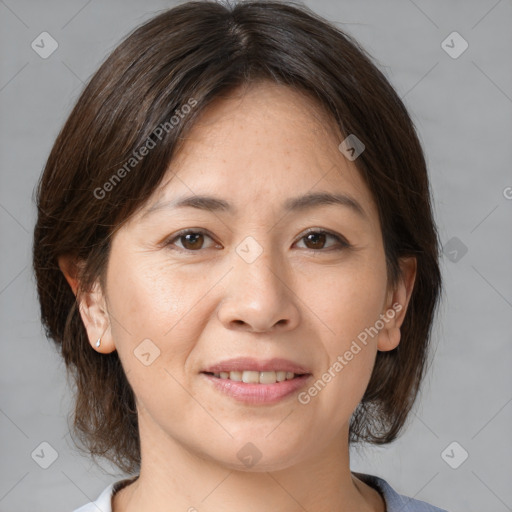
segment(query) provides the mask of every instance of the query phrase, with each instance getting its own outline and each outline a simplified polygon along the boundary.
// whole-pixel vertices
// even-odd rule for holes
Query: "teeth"
[[[279,371],[267,371],[263,372],[253,371],[232,371],[230,372],[222,372],[212,374],[216,377],[223,379],[228,379],[241,382],[248,383],[273,384],[277,382],[281,382],[285,380],[291,380],[296,376],[293,372]]]
[[[277,371],[276,374],[276,378],[278,382],[280,382],[286,380],[287,376],[287,372],[283,371]]]

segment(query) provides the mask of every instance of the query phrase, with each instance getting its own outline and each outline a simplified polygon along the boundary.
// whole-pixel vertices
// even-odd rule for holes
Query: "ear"
[[[388,351],[392,350],[398,346],[401,336],[400,327],[404,320],[414,285],[417,269],[417,261],[415,257],[400,258],[401,276],[398,283],[395,288],[388,291],[385,308],[381,316],[384,326],[380,331],[378,335],[377,349],[381,351]]]
[[[58,258],[59,269],[60,268],[77,299],[80,314],[88,336],[89,342],[93,349],[101,353],[109,353],[114,351],[115,347],[112,337],[109,318],[105,296],[98,281],[96,281],[90,291],[84,291],[80,289],[79,270],[83,263],[70,255],[63,255]],[[99,338],[101,338],[101,344],[97,348],[96,343]]]

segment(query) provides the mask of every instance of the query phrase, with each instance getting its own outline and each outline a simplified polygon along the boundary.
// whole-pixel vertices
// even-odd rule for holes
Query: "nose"
[[[256,260],[250,263],[235,255],[234,268],[229,274],[229,281],[225,292],[226,296],[218,308],[218,317],[227,329],[237,329],[254,332],[278,332],[294,329],[300,321],[299,298],[290,286],[289,272],[284,271],[283,266],[277,267],[272,261],[272,256],[264,251]]]

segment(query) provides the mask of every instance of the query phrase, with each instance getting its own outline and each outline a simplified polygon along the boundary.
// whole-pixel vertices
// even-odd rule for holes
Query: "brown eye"
[[[204,240],[204,235],[201,233],[191,233],[184,235],[180,236],[180,240],[186,240],[183,244],[184,248],[191,250],[198,249],[202,247]]]
[[[342,250],[350,247],[350,245],[343,237],[321,230],[311,230],[303,236],[300,240],[304,240],[306,244],[306,248],[318,252],[326,252],[329,250]],[[205,240],[209,239],[213,242],[212,237],[202,230],[189,230],[179,232],[165,244],[166,246],[187,252],[197,252],[205,248]],[[329,238],[333,239],[338,243],[333,246],[325,248]]]
[[[174,246],[176,241],[181,242],[181,245],[177,245],[177,248],[182,250],[194,252],[204,248],[205,239],[209,239],[212,240],[212,238],[204,232],[199,230],[187,230],[179,233],[171,239],[165,244],[168,246]]]
[[[307,235],[303,238],[310,244],[312,244],[307,248],[316,249],[321,249],[325,243],[326,235],[325,233],[311,233]]]
[[[313,250],[320,250],[325,249],[326,240],[330,237],[339,243],[337,248],[335,243],[334,249],[341,249],[350,247],[350,244],[341,237],[337,235],[325,231],[319,230],[311,230],[305,235],[300,240],[305,240],[306,248]]]

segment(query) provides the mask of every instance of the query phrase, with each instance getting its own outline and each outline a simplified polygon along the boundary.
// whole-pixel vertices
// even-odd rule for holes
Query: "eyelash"
[[[324,249],[306,249],[304,250],[315,252],[328,252],[333,250],[338,251],[348,249],[352,247],[344,238],[329,231],[320,229],[310,228],[299,239],[299,241],[305,238],[310,234],[315,233],[313,234],[327,235],[337,240],[341,247]],[[178,240],[188,234],[198,234],[205,235],[212,239],[208,232],[202,229],[186,229],[177,233],[170,239],[164,242],[164,246],[171,248],[173,250],[177,250],[181,252],[190,253],[199,252],[204,249],[192,250],[175,246],[171,247],[176,240]]]

